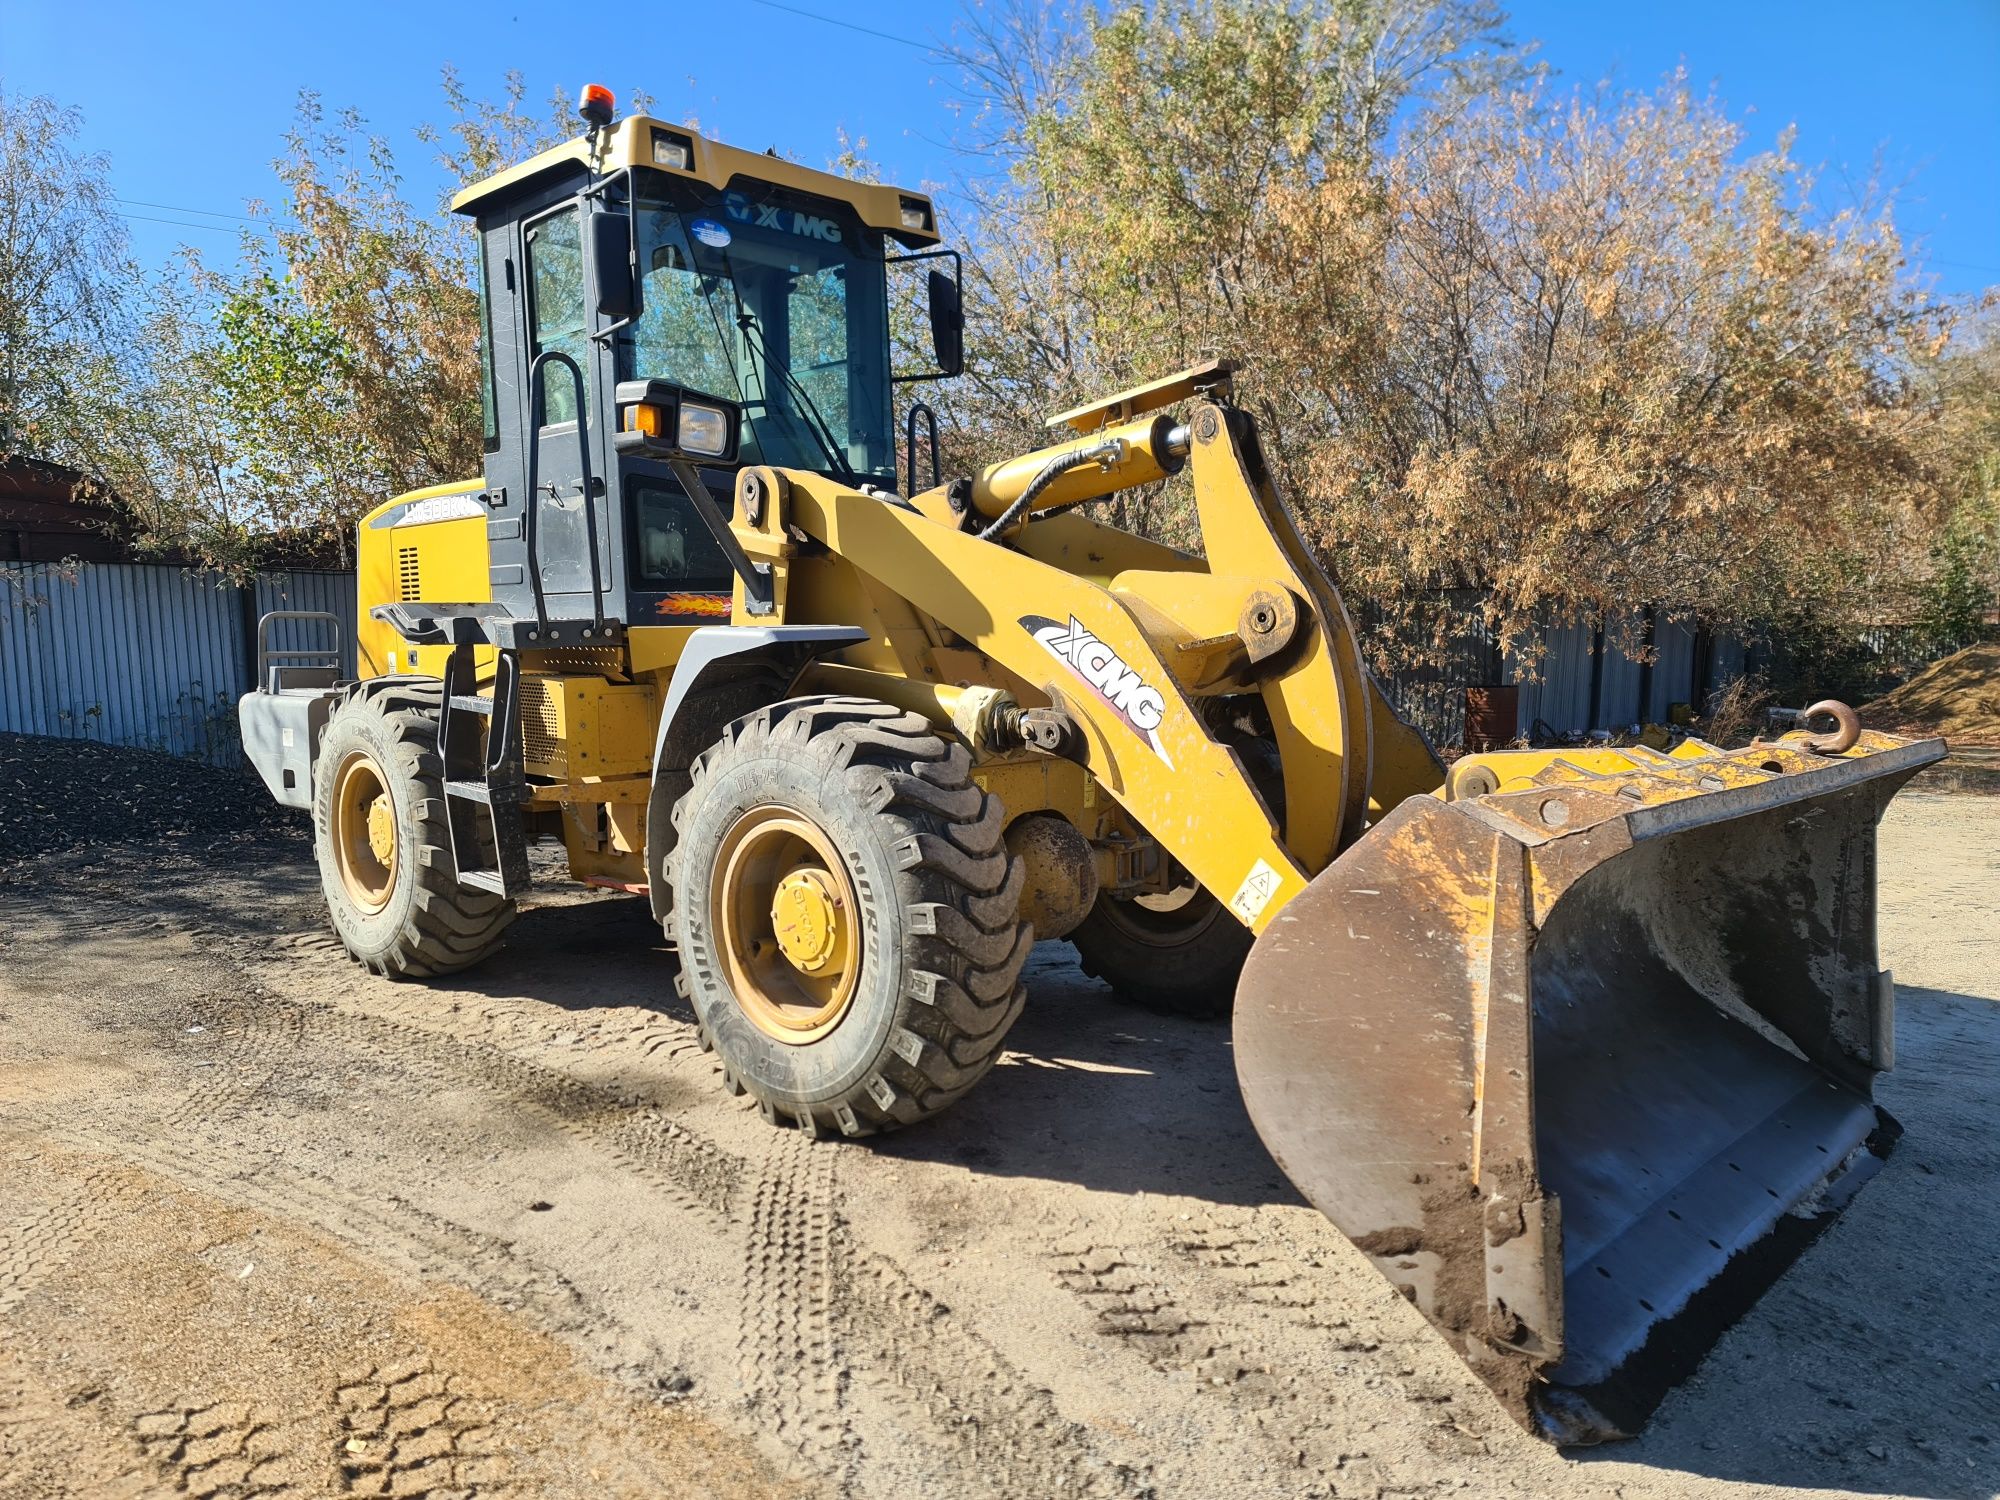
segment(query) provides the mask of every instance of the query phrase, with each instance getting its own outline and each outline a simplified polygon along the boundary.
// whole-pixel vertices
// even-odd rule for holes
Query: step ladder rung
[[[504,877],[497,871],[475,869],[458,871],[458,881],[460,885],[502,896],[509,895]]]
[[[450,705],[452,709],[491,716],[494,708],[493,699],[481,696],[454,695],[450,699]]]
[[[454,797],[491,806],[492,798],[491,788],[484,782],[466,780],[449,780],[444,783],[444,790],[447,797]]]

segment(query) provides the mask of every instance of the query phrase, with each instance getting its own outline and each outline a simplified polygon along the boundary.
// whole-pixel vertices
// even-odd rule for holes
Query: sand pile
[[[1955,743],[2000,745],[2000,642],[1975,645],[1939,661],[1896,690],[1861,707],[1861,718],[1868,727],[1894,732],[1941,735]]]

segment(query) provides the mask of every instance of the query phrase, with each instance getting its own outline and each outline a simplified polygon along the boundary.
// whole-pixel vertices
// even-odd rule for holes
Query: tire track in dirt
[[[177,1494],[221,1499],[379,1494],[449,1500],[476,1494],[581,1494],[651,1498],[674,1491],[690,1456],[717,1452],[708,1428],[675,1427],[665,1408],[581,1371],[548,1337],[492,1310],[490,1298],[397,1289],[375,1260],[353,1258],[246,1201],[223,1203],[127,1160],[68,1146],[44,1153],[53,1169],[65,1166],[83,1183],[123,1177],[129,1191],[99,1195],[97,1234],[74,1248],[92,1263],[68,1267],[62,1297],[0,1337],[0,1496],[106,1499]],[[326,1299],[326,1313],[285,1331],[307,1339],[297,1356],[274,1352],[272,1312],[311,1303]],[[84,1294],[107,1308],[72,1346],[68,1306]],[[180,1318],[139,1287],[160,1286],[170,1304],[201,1310],[205,1331],[190,1345]],[[745,1463],[726,1449],[729,1496],[773,1493],[770,1484],[745,1489]],[[244,1251],[257,1260],[232,1270]]]
[[[517,1476],[498,1428],[499,1403],[479,1395],[463,1374],[441,1372],[428,1359],[387,1366],[371,1364],[338,1375],[331,1402],[336,1429],[332,1437],[341,1494],[412,1496],[503,1493],[514,1488]]]
[[[196,1190],[228,1206],[250,1209],[281,1221],[305,1223],[389,1267],[416,1277],[443,1277],[508,1312],[527,1311],[552,1332],[573,1333],[594,1326],[620,1327],[615,1313],[587,1301],[565,1276],[532,1260],[508,1242],[430,1212],[393,1193],[370,1197],[330,1176],[291,1161],[278,1168],[261,1161],[241,1171],[206,1142],[197,1145],[161,1139],[138,1142],[116,1133],[87,1129],[51,1131],[79,1149],[110,1154]]]
[[[669,1132],[688,1149],[728,1157],[735,1190],[689,1206],[739,1237],[744,1262],[738,1364],[754,1407],[766,1410],[784,1446],[845,1493],[887,1493],[899,1486],[877,1483],[909,1462],[884,1450],[921,1448],[905,1430],[867,1447],[854,1408],[864,1400],[893,1405],[939,1439],[934,1453],[956,1458],[926,1473],[937,1483],[963,1478],[963,1460],[975,1460],[983,1484],[999,1494],[1138,1497],[1151,1487],[1133,1471],[1103,1458],[1089,1429],[1061,1418],[1047,1389],[1035,1385],[885,1256],[854,1252],[839,1208],[833,1168],[844,1143],[816,1142],[802,1131],[771,1131],[768,1151],[753,1163],[731,1156],[658,1110],[649,1110],[650,1128]],[[550,1022],[536,1002],[490,1002],[444,1014],[425,1006],[425,1021],[364,1021],[393,1028],[409,1045],[435,1045],[475,1026],[490,1041],[465,1044],[489,1050],[507,1040],[538,1049],[550,1045]],[[692,1026],[653,1014],[628,1030],[586,1041],[587,1051],[667,1060],[712,1109],[712,1059],[699,1048]],[[503,1053],[498,1068],[511,1081],[528,1075],[567,1098],[594,1089],[602,1101],[631,1105],[639,1094],[575,1080]],[[346,1011],[324,1010],[336,1027],[355,1019]],[[602,1128],[602,1110],[589,1112],[587,1131]],[[422,991],[395,1008],[423,1006]]]
[[[109,1203],[130,1200],[130,1187],[111,1172],[96,1169],[79,1179],[59,1177],[47,1169],[45,1154],[27,1147],[19,1141],[2,1135],[9,1167],[5,1198],[9,1218],[0,1222],[0,1317],[5,1317],[66,1259],[69,1245],[89,1225],[94,1211]]]
[[[305,1500],[316,1491],[283,1471],[294,1468],[301,1424],[267,1410],[235,1402],[176,1405],[140,1413],[128,1422],[127,1432],[152,1465],[154,1473],[177,1493],[221,1500]]]
[[[766,1411],[780,1439],[816,1472],[833,1477],[844,1495],[852,1490],[859,1458],[858,1444],[846,1412],[847,1381],[836,1340],[833,1234],[835,1230],[834,1144],[815,1141],[802,1130],[787,1130],[777,1136],[751,1200],[745,1225],[738,1353],[744,1383],[753,1407]]]
[[[221,1047],[237,1078],[230,1089],[211,1091],[197,1083],[182,1111],[183,1120],[230,1108],[239,1099],[263,1093],[297,1061],[293,1055],[306,1042],[360,1054],[387,1066],[411,1083],[429,1091],[469,1087],[529,1111],[636,1176],[681,1207],[713,1220],[727,1220],[743,1186],[747,1164],[667,1116],[653,1100],[633,1089],[581,1080],[563,1071],[522,1058],[459,1027],[439,1028],[409,1020],[284,1000],[245,975],[246,993],[234,998],[232,1015],[219,1027]]]
[[[1460,1462],[1486,1456],[1495,1418],[1458,1398],[1460,1392],[1420,1373],[1394,1333],[1335,1314],[1314,1289],[1315,1271],[1261,1234],[1247,1214],[1240,1219],[1215,1217],[1167,1235],[1160,1258],[1086,1236],[1053,1242],[1048,1253],[1054,1278],[1092,1311],[1098,1333],[1163,1373],[1192,1379],[1203,1398],[1220,1403],[1234,1413],[1229,1428],[1257,1446],[1277,1450],[1326,1494],[1343,1492],[1341,1487],[1382,1482],[1353,1409],[1326,1400],[1329,1380],[1380,1391],[1382,1404],[1432,1453]],[[1450,1486],[1424,1486],[1409,1493],[1441,1493]]]
[[[1156,1493],[1150,1474],[1104,1456],[1091,1430],[1062,1416],[1050,1391],[1030,1378],[888,1257],[866,1252],[847,1257],[836,1303],[841,1327],[856,1331],[856,1354],[870,1366],[872,1396],[887,1396],[896,1411],[941,1435],[940,1452],[927,1456],[927,1474],[963,1479],[976,1474],[982,1492],[1010,1496],[1050,1496],[1148,1500]],[[925,1484],[902,1486],[923,1494]]]
[[[814,1140],[803,1131],[772,1131],[769,1150],[752,1164],[735,1157],[737,1189],[726,1204],[708,1203],[740,1237],[744,1264],[737,1360],[754,1409],[766,1410],[784,1446],[843,1493],[886,1493],[876,1481],[909,1461],[884,1449],[916,1447],[907,1431],[868,1447],[854,1407],[866,1398],[894,1406],[940,1439],[936,1453],[957,1459],[927,1472],[935,1482],[963,1477],[963,1461],[975,1461],[984,1486],[1008,1495],[1139,1496],[1151,1488],[1137,1473],[1103,1458],[1089,1429],[1061,1417],[1048,1390],[1034,1384],[888,1258],[853,1250],[834,1182],[835,1153],[852,1146]],[[442,1014],[417,991],[390,998],[391,1011],[425,1018],[390,1022],[412,1038],[442,1039],[474,1031],[491,1047],[506,1041],[533,1048],[549,1047],[553,1029],[541,1003],[486,1000]],[[699,1103],[714,1109],[712,1057],[700,1048],[692,1026],[651,1012],[627,1031],[583,1033],[581,1051],[665,1061],[677,1077],[700,1088]],[[599,1088],[510,1057],[508,1064],[560,1079],[565,1089]],[[698,1141],[686,1127],[657,1113],[661,1126]],[[331,943],[327,958],[344,965],[344,955]],[[576,1034],[568,1024],[553,1028],[557,1036]]]

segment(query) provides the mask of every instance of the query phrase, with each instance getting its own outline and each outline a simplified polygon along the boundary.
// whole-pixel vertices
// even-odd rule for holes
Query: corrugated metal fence
[[[1393,705],[1441,747],[1463,743],[1465,687],[1512,683],[1519,686],[1519,732],[1525,736],[1566,735],[1665,720],[1672,703],[1690,703],[1700,710],[1715,691],[1746,672],[1749,651],[1741,640],[1691,628],[1654,614],[1649,628],[1643,611],[1599,631],[1586,626],[1546,626],[1527,650],[1504,652],[1483,618],[1477,590],[1443,590],[1426,598],[1392,629],[1373,610],[1362,611],[1363,629],[1391,633],[1390,654],[1410,657],[1422,643],[1441,643],[1439,665],[1392,673],[1382,685]]]
[[[0,730],[143,746],[226,766],[240,763],[234,704],[255,678],[256,620],[270,610],[318,610],[337,615],[344,672],[352,674],[356,618],[355,582],[352,573],[271,572],[239,585],[215,574],[162,566],[118,563],[76,565],[0,564]],[[276,649],[318,647],[325,628],[294,621],[279,626],[270,644]]]
[[[0,563],[0,729],[152,747],[226,766],[241,761],[233,706],[254,676],[256,619],[277,609],[321,610],[339,617],[343,672],[352,674],[356,616],[355,582],[352,573],[272,572],[239,586],[216,574],[139,564],[56,565]],[[1650,633],[1639,616],[1629,632],[1557,626],[1543,631],[1537,660],[1501,651],[1482,620],[1476,591],[1455,589],[1432,596],[1400,629],[1406,640],[1444,641],[1442,665],[1394,674],[1384,685],[1393,703],[1443,747],[1462,740],[1464,687],[1499,682],[1520,683],[1520,731],[1565,734],[1664,719],[1672,702],[1701,703],[1747,668],[1744,643],[1656,618]],[[273,636],[274,649],[304,649],[322,644],[305,624],[287,624]],[[1363,610],[1363,629],[1383,630],[1380,619]]]

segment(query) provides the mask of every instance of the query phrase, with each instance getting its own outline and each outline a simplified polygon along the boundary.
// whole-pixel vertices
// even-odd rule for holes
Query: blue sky
[[[439,114],[438,67],[455,62],[474,93],[497,92],[506,69],[521,67],[535,97],[597,79],[623,93],[645,87],[663,116],[697,115],[707,133],[753,149],[770,145],[814,163],[834,152],[836,126],[862,137],[891,178],[914,184],[951,175],[951,73],[926,54],[926,45],[948,34],[953,7],[910,0],[800,0],[799,7],[849,24],[810,19],[765,0],[630,7],[547,6],[504,0],[478,7],[354,0],[324,8],[241,3],[0,0],[0,81],[12,92],[49,94],[86,111],[88,146],[107,152],[141,257],[158,262],[182,241],[227,256],[228,234],[147,220],[228,225],[247,200],[272,193],[270,163],[300,87],[358,108],[402,150],[413,180],[428,169],[409,128]],[[1899,223],[1918,240],[1941,290],[1962,294],[2000,283],[2000,0],[1671,0],[1516,0],[1511,31],[1571,81],[1587,84],[1604,75],[1643,88],[1683,61],[1697,82],[1712,83],[1762,146],[1793,122],[1802,159],[1824,164],[1829,184],[1881,172],[1900,191]],[[621,34],[619,17],[657,16]]]

